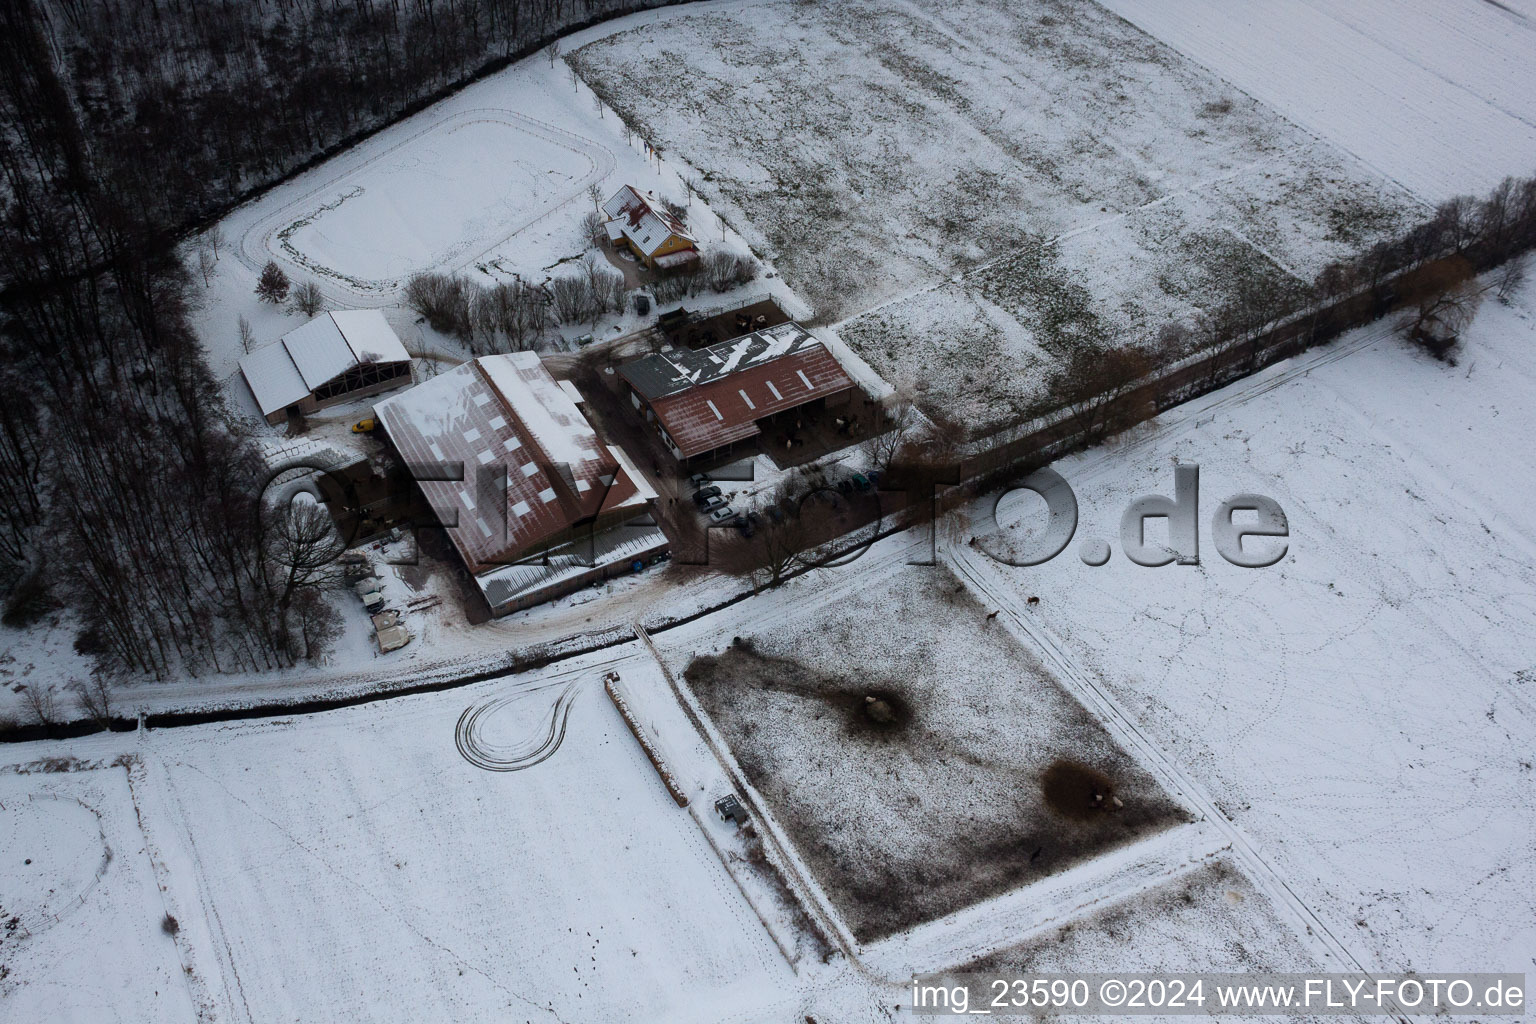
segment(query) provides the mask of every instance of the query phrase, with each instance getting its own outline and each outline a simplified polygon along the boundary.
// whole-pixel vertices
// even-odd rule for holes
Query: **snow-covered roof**
[[[324,313],[284,336],[281,342],[310,390],[314,390],[360,364],[408,361],[410,357],[379,310],[353,310]]]
[[[243,357],[239,364],[264,415],[268,415],[296,402],[357,365],[406,362],[411,358],[379,310],[330,311],[314,318],[277,341]]]
[[[619,372],[643,398],[654,400],[781,357],[821,343],[799,324],[792,321],[696,350],[678,350],[648,355],[620,366]]]
[[[585,519],[620,508],[632,508],[638,515],[653,496],[636,470],[601,441],[580,411],[532,352],[480,357],[375,405],[375,411],[395,447],[414,470],[420,488],[473,573],[491,571]],[[435,480],[432,475],[458,478]]]
[[[595,566],[606,566],[638,559],[642,560],[667,547],[668,539],[658,527],[650,523],[626,523],[550,551],[548,561],[544,559],[504,566],[478,576],[476,580],[491,607],[495,609],[515,599],[558,585],[588,572]]]
[[[620,374],[644,398],[683,457],[699,455],[760,433],[757,420],[854,388],[853,382],[824,345],[797,324],[790,322],[701,349],[649,355],[619,367]]]
[[[385,363],[409,360],[410,356],[380,310],[374,309],[335,311],[328,314],[359,363]]]
[[[631,186],[626,185],[605,204],[604,211],[610,219],[608,231],[610,239],[615,238],[611,224],[619,224],[618,230],[648,257],[674,235],[689,243],[697,242],[679,219],[670,213],[652,193],[643,193]]]
[[[283,344],[276,342],[248,354],[240,360],[239,366],[255,398],[263,416],[268,416],[309,396],[310,390]]]

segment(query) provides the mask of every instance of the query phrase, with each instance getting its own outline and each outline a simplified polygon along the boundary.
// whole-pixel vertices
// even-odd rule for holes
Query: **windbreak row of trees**
[[[1082,344],[1067,352],[1049,380],[1042,399],[1026,415],[1030,418],[1064,410],[1089,443],[1141,417],[1145,407],[1167,397],[1138,386],[1162,373],[1165,388],[1188,387],[1189,383],[1164,372],[1180,360],[1197,357],[1199,385],[1208,388],[1257,369],[1276,342],[1297,339],[1311,345],[1399,309],[1407,311],[1404,335],[1444,359],[1476,301],[1487,289],[1505,294],[1523,274],[1525,254],[1536,246],[1536,177],[1510,177],[1482,198],[1458,197],[1441,204],[1429,218],[1394,239],[1378,243],[1355,258],[1326,266],[1309,285],[1272,277],[1237,282],[1228,300],[1192,325],[1170,324],[1156,338],[1127,344]],[[1476,285],[1476,276],[1501,267],[1490,285]]]
[[[537,285],[517,280],[487,287],[461,277],[432,272],[414,275],[407,283],[402,296],[404,304],[425,318],[435,330],[459,339],[475,356],[533,349],[558,325],[594,325],[605,315],[622,313],[634,292],[625,287],[625,278],[590,251],[574,268]],[[720,293],[754,280],[760,268],[754,259],[732,252],[714,249],[695,264],[652,280],[645,288],[659,305],[710,289]]]

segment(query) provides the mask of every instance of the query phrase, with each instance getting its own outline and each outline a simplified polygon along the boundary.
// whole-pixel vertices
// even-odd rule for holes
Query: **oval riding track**
[[[518,771],[537,765],[554,754],[564,739],[571,706],[579,690],[577,682],[570,682],[562,689],[548,712],[542,728],[535,730],[533,737],[510,743],[501,743],[487,738],[485,730],[486,721],[519,702],[525,701],[534,694],[526,692],[507,697],[492,698],[467,707],[458,719],[455,740],[460,754],[471,764],[489,771]]]

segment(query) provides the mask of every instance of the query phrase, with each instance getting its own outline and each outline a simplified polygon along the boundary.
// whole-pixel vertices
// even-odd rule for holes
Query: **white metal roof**
[[[382,363],[407,361],[410,357],[379,310],[354,310],[324,313],[285,335],[282,342],[308,389],[315,390],[361,363]]]
[[[329,314],[359,363],[384,363],[408,361],[410,356],[380,310],[374,309],[335,311]]]
[[[240,360],[239,366],[251,389],[264,417],[306,398],[311,390],[301,375],[285,346],[279,341],[250,353]]]

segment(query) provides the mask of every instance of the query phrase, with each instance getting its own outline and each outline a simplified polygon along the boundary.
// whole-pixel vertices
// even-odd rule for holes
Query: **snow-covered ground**
[[[1142,568],[1116,552],[1102,569],[1082,564],[1076,543],[1043,567],[1009,568],[962,544],[951,548],[955,564],[997,601],[1012,608],[1057,673],[1092,682],[1246,834],[1339,943],[1367,966],[1400,970],[1454,963],[1490,970],[1530,970],[1536,952],[1536,802],[1532,798],[1536,663],[1536,540],[1530,525],[1536,422],[1529,396],[1536,369],[1536,292],[1527,287],[1513,305],[1485,304],[1454,367],[1431,361],[1378,325],[1171,412],[1116,443],[1057,464],[1080,501],[1079,540],[1118,537],[1121,512],[1140,494],[1172,494],[1174,464],[1195,463],[1201,470],[1200,565]],[[1227,564],[1213,549],[1208,519],[1225,498],[1242,491],[1278,500],[1289,521],[1288,554],[1274,568],[1246,569]],[[1004,505],[1002,533],[1025,531],[1037,520],[1033,499]],[[988,508],[979,505],[969,529],[986,535]]]
[[[1536,172],[1536,8],[1526,0],[1269,0],[1263,3],[1232,3],[1225,0],[1100,0],[1104,5],[1281,114],[1432,203],[1463,194],[1482,194],[1508,175],[1527,176]]]
[[[113,907],[104,918],[73,912],[45,933],[72,953],[55,959],[42,944],[1,945],[0,1011],[63,989],[87,995],[104,983],[151,1008],[168,990],[147,979],[185,975],[181,1008],[143,1017],[187,1021],[203,1005],[227,1019],[411,1019],[885,1021],[904,994],[903,973],[984,962],[1009,969],[1529,968],[1536,953],[1530,703],[1536,601],[1529,531],[1532,346],[1536,329],[1530,288],[1511,306],[1487,305],[1456,368],[1429,361],[1377,326],[1175,411],[1117,443],[1058,464],[1081,501],[1080,538],[1115,536],[1121,510],[1139,493],[1169,491],[1175,459],[1203,466],[1203,520],[1230,491],[1270,494],[1290,517],[1289,555],[1272,569],[1238,569],[1215,556],[1205,532],[1202,565],[1141,569],[1116,554],[1104,569],[1082,565],[1074,547],[1043,568],[1006,569],[964,542],[987,525],[980,509],[940,546],[941,558],[997,617],[973,628],[900,624],[891,600],[929,550],[921,534],[890,537],[861,557],[656,636],[656,653],[676,669],[738,636],[791,634],[819,621],[842,626],[806,643],[860,651],[861,638],[947,628],[956,641],[1007,628],[1134,758],[1201,818],[855,951],[863,966],[808,956],[774,886],[708,814],[710,800],[735,784],[671,700],[648,645],[634,642],[519,676],[319,715],[8,746],[4,758],[33,772],[8,778],[0,804],[51,788],[86,789],[115,857],[88,897]],[[695,804],[679,811],[601,689],[612,670]],[[55,869],[80,881],[93,839],[60,823],[47,827]],[[475,749],[530,763],[521,771],[483,771],[454,745],[464,711],[476,708]],[[126,934],[143,947],[118,983],[98,968]],[[782,859],[799,893],[809,859],[793,849]],[[177,943],[157,946],[164,911],[180,921]],[[0,893],[29,893],[9,866]],[[132,795],[111,763],[128,754]]]
[[[516,774],[481,771],[461,758],[453,743],[455,719],[469,695],[435,695],[301,719],[120,738],[144,763],[140,809],[149,835],[168,866],[169,891],[218,1020],[716,1020],[769,999],[794,976],[688,815],[675,807],[599,686],[596,665],[569,664],[553,677],[488,684],[479,693],[578,682],[560,756]],[[32,1000],[54,986],[70,987],[129,927],[116,936],[109,930],[72,933],[78,959],[59,965],[28,961],[10,984]],[[539,728],[538,707],[525,718],[510,713],[497,727],[514,734]],[[147,1014],[132,1019],[190,1020],[185,1011]],[[158,938],[159,914],[143,917],[143,930]]]
[[[0,1020],[11,1022],[51,1021],[60,1024],[99,1024],[112,1021],[194,1021],[202,998],[200,978],[187,971],[179,937],[167,933],[161,924],[171,908],[159,890],[153,854],[137,816],[126,767],[102,764],[63,772],[41,764],[26,772],[0,771]]]
[[[380,307],[413,356],[465,357],[463,346],[432,331],[398,301],[408,275],[423,271],[461,274],[484,286],[518,279],[542,283],[591,251],[582,220],[595,209],[587,189],[596,187],[602,200],[629,183],[682,204],[702,246],[746,252],[746,243],[683,184],[690,173],[653,154],[564,67],[540,55],[519,62],[384,130],[231,212],[218,226],[224,240],[209,280],[196,279],[194,322],[212,367],[239,408],[251,405],[235,368],[241,355],[237,318],[249,320],[257,346],[270,343],[303,321],[282,307],[258,301],[253,291],[259,269],[270,259],[286,271],[294,284],[315,281],[332,308]],[[558,334],[566,340],[590,332],[607,337],[642,327],[646,319],[629,312],[606,317],[598,326],[566,325]],[[576,38],[587,39],[651,19],[639,15],[589,29]],[[754,291],[788,292],[782,281],[773,278],[754,286]],[[692,303],[728,301],[732,296],[710,296]]]
[[[858,942],[869,943],[1059,872],[1111,849],[1129,845],[1186,820],[1187,812],[1075,702],[1030,652],[1016,643],[943,568],[905,566],[901,571],[831,603],[813,599],[790,623],[717,640],[717,650],[696,653],[682,673],[749,780],[794,843]],[[1051,800],[1051,774],[1095,776],[1104,789],[1098,806],[1085,790]]]
[[[1118,537],[1121,511],[1139,494],[1171,492],[1175,463],[1202,466],[1200,565],[1087,567],[1074,545],[1046,566],[1013,569],[985,556],[989,501],[944,526],[936,571],[921,532],[678,626],[672,621],[735,596],[739,583],[673,569],[630,577],[483,627],[465,627],[446,604],[413,617],[414,644],[376,661],[354,628],[332,664],[304,674],[168,681],[126,699],[161,710],[359,693],[496,671],[514,656],[608,646],[518,675],[326,713],[0,747],[0,1021],[449,1020],[889,1023],[909,973],[976,964],[1006,970],[1524,969],[1536,967],[1536,708],[1536,534],[1529,523],[1536,469],[1536,286],[1483,307],[1455,367],[1429,361],[1378,324],[1168,413],[1111,444],[1057,464],[1080,500],[1079,541]],[[686,176],[767,256],[860,315],[840,327],[872,365],[909,389],[926,375],[966,419],[1022,401],[1051,354],[1039,342],[1042,292],[1070,322],[1080,283],[1100,320],[1128,333],[1199,301],[1236,260],[1300,278],[1450,192],[1473,191],[1534,162],[1530,2],[1180,4],[1107,3],[1169,46],[1093,9],[970,1],[943,6],[708,3],[619,19],[568,40],[585,74],[621,78],[668,152],[654,160],[563,66],[536,57],[473,86],[236,212],[196,321],[218,375],[228,381],[239,354],[236,315],[269,342],[299,322],[253,298],[255,266],[276,257],[342,305],[381,305],[414,354],[454,351],[395,304],[393,290],[411,269],[461,269],[486,282],[548,271],[581,251],[586,184],[642,179],[681,199]],[[931,822],[995,813],[998,792],[901,811],[878,805],[903,773],[953,786],[987,769],[1035,770],[1063,736],[993,737],[1019,692],[1073,720],[1073,752],[1111,752],[1194,819],[1064,861],[1041,878],[989,879],[859,943],[827,864],[935,842]],[[667,677],[743,636],[826,673],[879,677],[958,737],[934,748],[975,770],[883,756],[866,778],[841,719],[798,724],[783,693],[693,696]],[[1289,516],[1288,554],[1270,569],[1237,569],[1214,552],[1208,516],[1237,491],[1273,496]],[[64,616],[28,633],[0,632],[0,716],[16,711],[16,684],[82,672]],[[609,672],[692,803],[679,810],[602,687]],[[709,805],[735,787],[771,812],[752,837],[721,824]],[[391,600],[445,587],[443,579],[389,569]],[[1032,499],[1003,502],[1001,532],[1026,534]],[[342,439],[359,406],[317,417],[316,437]],[[1047,258],[1014,245],[1023,229],[1056,238]],[[739,241],[696,197],[702,223]]]
[[[883,376],[973,434],[1009,421],[1033,397],[1052,354],[1081,336],[1147,341],[1168,321],[1189,321],[1224,298],[1243,274],[1295,282],[1401,228],[1423,208],[1403,189],[1107,11],[1094,6],[966,0],[953,3],[745,4],[715,8],[603,37],[569,58],[616,110],[703,172],[702,191]]]
[[[434,115],[425,127],[360,164],[347,159],[331,169],[336,177],[269,216],[241,238],[244,253],[254,260],[283,257],[304,270],[334,279],[337,287],[365,294],[396,291],[408,274],[428,268],[454,270],[556,210],[582,197],[588,185],[601,185],[617,164],[611,151],[600,144],[508,110],[464,110],[445,117]]]

